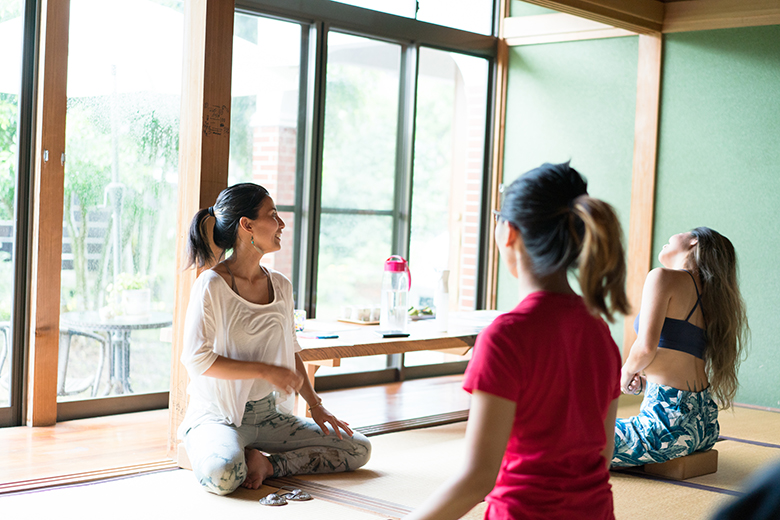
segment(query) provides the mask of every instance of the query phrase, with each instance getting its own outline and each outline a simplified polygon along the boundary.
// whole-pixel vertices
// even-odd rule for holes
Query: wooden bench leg
[[[675,480],[686,480],[691,478],[713,473],[717,472],[718,452],[714,449],[702,452],[697,452],[687,456],[677,458],[666,462],[654,464],[648,464],[643,466],[644,472],[650,474]]]

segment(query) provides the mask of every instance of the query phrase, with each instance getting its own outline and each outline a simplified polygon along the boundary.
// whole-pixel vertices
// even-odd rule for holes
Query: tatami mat
[[[229,497],[218,497],[200,490],[190,470],[167,471],[88,485],[56,488],[45,491],[0,496],[0,510],[3,518],[26,520],[49,517],[88,519],[109,517],[115,519],[177,517],[188,518],[231,517],[235,515],[283,520],[314,518],[321,520],[371,520],[399,517],[418,506],[451,475],[458,471],[464,460],[466,422],[451,424],[372,437],[373,456],[364,468],[352,473],[284,479],[312,492],[315,499],[309,502],[295,502],[279,508],[260,506],[256,500],[277,489],[269,486],[253,491],[241,489]],[[617,520],[665,519],[708,520],[713,512],[737,495],[745,481],[754,471],[770,462],[780,460],[780,447],[775,447],[777,431],[770,427],[779,414],[740,408],[722,422],[722,433],[732,437],[718,442],[719,472],[682,482],[666,481],[644,475],[613,472],[611,477]],[[482,518],[485,506],[481,503],[464,518],[475,520]],[[621,407],[621,413],[636,404],[632,404]]]
[[[741,491],[746,480],[758,469],[770,463],[780,462],[780,447],[773,448],[748,444],[727,440],[722,440],[716,443],[715,448],[718,452],[718,472],[690,479],[686,482],[736,491]]]
[[[311,475],[296,477],[301,481],[312,480],[329,486],[402,504],[412,508],[420,505],[446,478],[460,469],[464,459],[464,446],[465,422],[372,437],[372,457],[364,468],[357,472],[315,476]]]
[[[678,485],[665,481],[649,479],[630,474],[613,472],[610,480],[613,491],[615,516],[616,520],[708,520],[716,510],[733,498],[729,495]]]
[[[202,491],[190,470],[172,470],[142,476],[118,479],[97,484],[57,488],[48,490],[0,496],[0,517],[11,520],[38,520],[46,518],[91,520],[109,518],[113,520],[136,520],[166,518],[259,518],[275,520],[296,520],[307,519],[328,520],[375,520],[388,517],[322,500],[290,503],[280,507],[261,506],[258,502],[260,498],[277,489],[265,486],[258,490],[240,489],[228,497],[221,497]]]
[[[731,437],[743,440],[774,444],[780,448],[780,413],[736,406],[730,409],[719,412],[719,421],[721,429],[720,435],[724,437]]]

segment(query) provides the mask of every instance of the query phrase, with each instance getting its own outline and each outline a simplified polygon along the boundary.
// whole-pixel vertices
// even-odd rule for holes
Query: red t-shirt
[[[513,310],[500,316],[478,336],[463,386],[466,391],[478,390],[517,402],[515,419],[494,489],[488,496],[487,519],[614,519],[612,494],[606,462],[600,454],[607,442],[603,424],[610,403],[620,394],[619,385],[621,355],[605,322],[589,313],[581,296],[536,291],[529,295]]]

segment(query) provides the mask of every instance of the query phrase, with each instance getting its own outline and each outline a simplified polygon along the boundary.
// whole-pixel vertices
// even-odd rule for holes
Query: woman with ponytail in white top
[[[193,286],[186,316],[182,360],[190,376],[188,411],[179,430],[197,478],[206,490],[221,495],[231,493],[240,486],[256,490],[267,478],[308,473],[325,473],[356,470],[369,460],[371,448],[369,441],[327,410],[306,376],[294,329],[292,284],[283,274],[259,265],[263,255],[280,250],[284,225],[268,192],[258,184],[246,183],[232,186],[221,192],[214,206],[199,211],[192,220],[188,244],[190,265],[203,266],[215,260],[209,238],[222,251],[232,250],[231,255],[200,274]],[[308,404],[312,420],[291,415],[291,401],[297,391]],[[207,237],[203,227],[207,219],[213,219],[213,237]]]

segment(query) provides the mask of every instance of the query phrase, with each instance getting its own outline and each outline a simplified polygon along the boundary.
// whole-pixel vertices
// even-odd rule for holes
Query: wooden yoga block
[[[711,449],[703,452],[696,452],[690,455],[677,458],[666,462],[654,464],[648,464],[643,466],[645,473],[676,480],[684,480],[695,477],[717,472],[718,453],[716,449]]]
[[[192,466],[188,457],[184,444],[180,442],[177,447],[177,463],[179,467],[183,469],[192,470]]]

